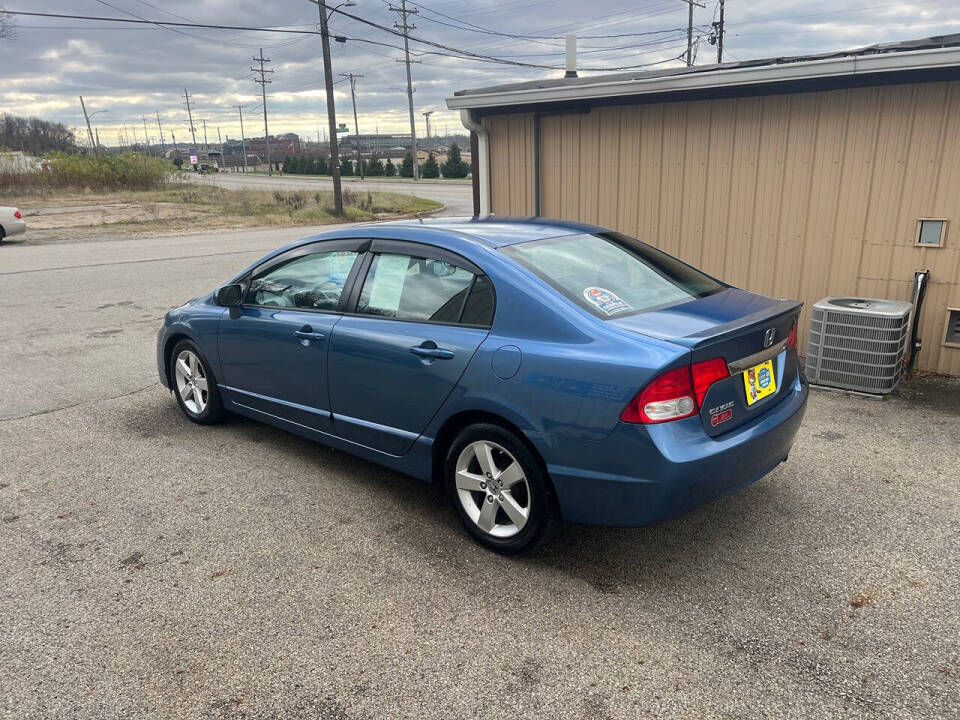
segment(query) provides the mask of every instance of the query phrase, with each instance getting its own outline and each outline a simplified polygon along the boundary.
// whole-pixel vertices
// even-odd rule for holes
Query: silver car
[[[26,230],[26,225],[19,210],[14,207],[10,207],[0,206],[0,242],[6,237],[22,233]]]

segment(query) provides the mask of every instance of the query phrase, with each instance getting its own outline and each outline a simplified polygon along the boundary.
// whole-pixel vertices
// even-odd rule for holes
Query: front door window
[[[291,308],[295,309],[336,311],[346,281],[357,255],[356,251],[331,251],[309,254],[292,260],[252,280],[247,297],[247,304],[263,307]]]

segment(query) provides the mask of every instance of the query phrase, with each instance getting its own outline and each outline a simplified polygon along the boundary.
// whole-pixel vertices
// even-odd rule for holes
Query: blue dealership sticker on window
[[[770,386],[771,380],[771,374],[768,368],[764,367],[759,371],[757,380],[758,384],[761,389],[765,389]]]
[[[591,304],[599,310],[608,315],[610,315],[632,309],[631,305],[620,298],[613,292],[604,288],[592,286],[584,289],[583,294],[584,298]]]

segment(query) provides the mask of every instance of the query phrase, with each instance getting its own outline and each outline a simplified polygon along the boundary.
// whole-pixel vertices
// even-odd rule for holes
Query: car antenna
[[[416,212],[416,214],[417,218],[420,223],[420,224],[424,224],[424,221],[422,215],[422,211],[418,211],[420,212]]]

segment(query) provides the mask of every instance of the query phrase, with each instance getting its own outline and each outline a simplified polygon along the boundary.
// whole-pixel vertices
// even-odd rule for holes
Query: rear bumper
[[[26,229],[26,223],[21,219],[14,219],[3,221],[2,224],[3,229],[6,236],[10,236],[23,233]]]
[[[644,426],[621,423],[609,436],[600,441],[573,440],[552,434],[533,433],[530,437],[547,462],[564,518],[568,522],[630,527],[649,524],[669,516],[682,513],[748,485],[767,474],[786,459],[804,415],[809,385],[799,375],[781,402],[749,423],[717,438],[708,437],[698,416],[659,425]]]

